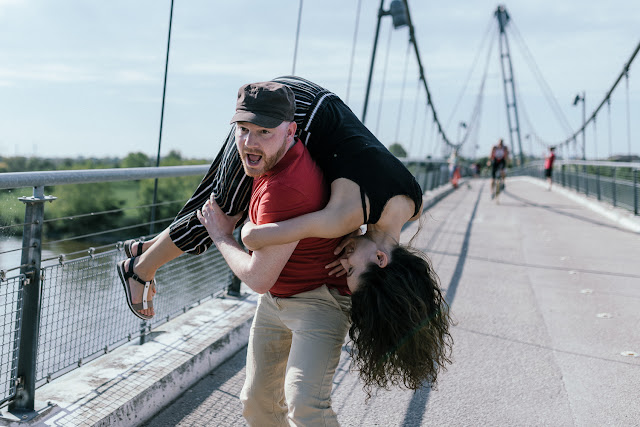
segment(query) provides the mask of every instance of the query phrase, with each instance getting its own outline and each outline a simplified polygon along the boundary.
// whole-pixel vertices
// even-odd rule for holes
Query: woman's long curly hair
[[[349,335],[352,341],[351,354],[353,366],[357,369],[364,384],[364,389],[369,397],[373,386],[388,389],[392,386],[403,386],[409,389],[416,390],[427,384],[436,387],[439,369],[445,369],[450,360],[453,341],[449,331],[451,320],[448,306],[439,287],[439,280],[426,255],[419,251],[403,246],[397,246],[391,251],[389,263],[383,269],[372,262],[360,276],[357,290],[352,294],[351,325]]]

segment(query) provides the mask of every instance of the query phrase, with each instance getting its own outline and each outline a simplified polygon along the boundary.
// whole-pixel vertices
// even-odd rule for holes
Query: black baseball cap
[[[274,82],[257,82],[243,85],[238,92],[236,108],[236,114],[231,118],[231,123],[243,121],[252,123],[265,128],[274,128],[280,125],[284,121],[294,121],[295,105],[295,98],[293,92],[288,86]]]

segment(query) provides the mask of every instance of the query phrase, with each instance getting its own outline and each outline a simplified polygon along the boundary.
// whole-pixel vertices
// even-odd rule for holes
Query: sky
[[[154,158],[158,150],[171,0],[0,0],[0,156],[123,157],[132,152],[142,152]],[[174,0],[173,18],[160,151],[163,156],[174,150],[189,158],[213,159],[229,129],[238,88],[243,84],[295,73],[336,92],[361,118],[380,2],[376,0],[236,0],[230,1]],[[640,41],[640,2],[633,0],[596,1],[592,0],[517,0],[503,3],[511,18],[507,31],[518,103],[523,153],[543,156],[546,144],[567,140],[582,124],[582,104],[572,105],[576,95],[584,92],[586,116],[602,101]],[[486,155],[499,137],[510,143],[498,48],[498,28],[494,13],[499,3],[485,0],[432,1],[408,0],[418,48],[435,110],[449,141],[461,141],[479,98],[481,115],[462,148],[463,156]],[[443,157],[446,153],[434,127],[432,111],[426,108],[426,97],[407,28],[393,29],[390,16],[382,17],[365,124],[387,145],[399,141],[411,156]],[[586,158],[640,151],[640,57],[630,66],[628,90],[624,79],[612,96],[611,113],[599,115],[595,126],[586,128]],[[581,136],[576,147],[563,153],[572,156],[581,150]],[[301,2],[302,6],[297,52],[296,33]],[[478,94],[486,75],[482,99]],[[555,99],[557,109],[546,99]]]

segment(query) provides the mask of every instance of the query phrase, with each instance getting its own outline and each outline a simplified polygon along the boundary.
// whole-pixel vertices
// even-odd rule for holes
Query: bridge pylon
[[[519,152],[519,164],[524,164],[518,113],[517,106],[517,101],[513,71],[507,35],[505,29],[510,19],[509,15],[504,5],[499,5],[494,14],[498,22],[500,34],[499,40],[500,52],[500,61],[502,73],[504,89],[507,118],[509,130],[509,136],[511,151],[515,154],[516,141]]]

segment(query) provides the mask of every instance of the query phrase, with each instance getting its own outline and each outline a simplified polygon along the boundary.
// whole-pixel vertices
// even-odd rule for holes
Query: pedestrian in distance
[[[550,146],[548,152],[545,157],[544,170],[544,175],[548,183],[548,191],[551,191],[552,185],[552,179],[553,165],[556,157],[555,154],[555,146]]]

